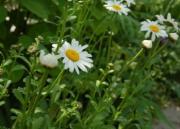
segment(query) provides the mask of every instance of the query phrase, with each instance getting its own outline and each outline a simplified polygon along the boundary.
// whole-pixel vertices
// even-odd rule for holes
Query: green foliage
[[[7,16],[7,12],[5,8],[2,6],[0,6],[0,23],[4,21],[6,16]]]
[[[22,4],[22,6],[23,6],[33,13],[37,15],[38,17],[43,18],[48,18],[48,17],[50,14],[50,10],[48,5],[48,1],[47,3],[48,0],[46,1],[40,0],[20,0],[20,4]]]
[[[132,6],[131,11],[128,16],[122,15],[106,10],[103,5],[106,0],[20,0],[5,0],[0,2],[0,81],[0,129],[12,128],[13,129],[153,129],[152,121],[156,118],[165,123],[169,127],[173,129],[173,125],[169,121],[162,113],[159,106],[164,96],[179,102],[180,96],[180,83],[178,79],[180,71],[180,39],[175,43],[167,38],[166,44],[159,41],[153,42],[153,49],[146,49],[142,47],[141,43],[144,38],[144,34],[140,30],[141,22],[147,19],[154,20],[155,14],[167,14],[169,11],[176,20],[180,18],[178,10],[180,6],[180,2],[173,0],[146,0],[136,1],[136,4]],[[42,66],[39,60],[39,55],[41,50],[51,53],[52,44],[57,43],[61,46],[62,40],[70,42],[73,38],[77,39],[83,45],[88,44],[87,51],[93,55],[93,68],[86,73],[81,72],[79,76],[64,69],[63,63],[59,63],[58,67],[53,69]],[[11,33],[10,29],[13,25],[17,27]]]

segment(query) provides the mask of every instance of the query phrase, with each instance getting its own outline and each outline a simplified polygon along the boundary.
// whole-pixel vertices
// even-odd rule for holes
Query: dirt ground
[[[167,117],[172,123],[175,127],[176,129],[180,129],[180,107],[179,107],[172,105],[171,106],[163,110],[164,113]],[[169,128],[164,124],[157,122],[155,122],[154,127],[153,129],[171,129]]]

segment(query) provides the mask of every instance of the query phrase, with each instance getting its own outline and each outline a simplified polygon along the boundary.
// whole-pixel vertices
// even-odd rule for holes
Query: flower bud
[[[169,35],[172,40],[177,41],[179,37],[177,33],[170,33]]]
[[[29,46],[27,50],[29,54],[30,53],[31,54],[36,52],[38,49],[38,47],[36,43],[33,43],[33,44]]]
[[[39,59],[41,64],[49,68],[53,68],[57,66],[58,65],[58,61],[59,57],[56,55],[52,53],[46,54],[46,56],[44,51],[42,51],[41,50]]]
[[[150,40],[143,40],[142,43],[143,47],[149,49],[153,48],[152,47],[152,41]]]

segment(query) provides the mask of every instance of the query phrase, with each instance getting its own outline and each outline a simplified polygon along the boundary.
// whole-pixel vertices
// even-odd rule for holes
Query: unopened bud
[[[37,50],[37,44],[33,43],[33,44],[29,46],[27,50],[28,52],[28,53],[32,54],[30,53],[35,53]]]
[[[146,49],[151,49],[152,47],[152,41],[150,40],[143,40],[142,43],[143,47],[148,48]]]
[[[170,33],[169,35],[172,40],[177,41],[179,37],[177,33]]]

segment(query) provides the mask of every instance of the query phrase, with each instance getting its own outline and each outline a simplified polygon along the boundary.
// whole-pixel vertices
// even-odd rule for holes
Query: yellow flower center
[[[117,11],[120,11],[122,9],[120,5],[116,4],[112,5],[112,8]]]
[[[150,27],[149,27],[152,32],[159,32],[160,30],[158,26],[156,25],[150,25]]]
[[[75,62],[79,60],[80,58],[79,53],[75,50],[71,49],[67,49],[65,53],[68,58],[72,61]]]

